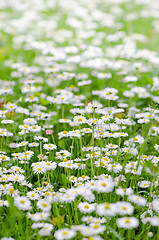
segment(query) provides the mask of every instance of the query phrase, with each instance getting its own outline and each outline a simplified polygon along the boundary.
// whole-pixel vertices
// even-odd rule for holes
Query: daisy
[[[10,159],[10,157],[4,155],[0,155],[0,161],[1,163],[7,161],[11,160]]]
[[[34,214],[32,214],[28,213],[27,216],[27,217],[32,219],[32,220],[36,222],[39,221],[43,221],[44,220],[45,221],[49,218],[50,214],[49,212],[38,212]]]
[[[35,125],[29,127],[30,132],[40,132],[41,130],[41,126]]]
[[[87,238],[85,237],[81,239],[83,240],[103,240],[103,238],[102,237],[97,235],[92,235],[94,236],[91,236]]]
[[[45,173],[46,171],[45,167],[42,165],[37,165],[33,166],[33,173],[37,173],[37,174],[41,173]]]
[[[58,135],[58,139],[60,139],[64,137],[68,137],[70,132],[69,133],[66,131],[62,131],[64,132],[59,132]]]
[[[31,210],[32,209],[30,200],[26,197],[24,196],[17,196],[19,197],[15,197],[14,200],[14,204],[19,210],[28,211],[26,210]]]
[[[130,229],[138,227],[139,223],[138,219],[134,217],[125,217],[121,218],[118,218],[116,221],[118,227],[121,228]]]
[[[114,203],[100,203],[102,204],[98,204],[96,207],[96,213],[100,216],[115,216],[117,212],[116,204]]]
[[[155,211],[159,214],[159,198],[157,198],[152,201],[152,206]]]
[[[73,225],[71,228],[76,231],[80,231],[80,233],[84,236],[89,237],[93,235],[94,235],[94,233],[93,228],[92,228],[89,226],[87,226],[83,224],[79,225]]]
[[[71,120],[67,119],[59,119],[59,122],[62,123],[71,123]]]
[[[130,201],[137,204],[139,206],[146,206],[147,200],[144,198],[140,196],[133,194],[128,196],[129,201]]]
[[[122,80],[125,82],[135,82],[139,79],[135,76],[127,76]]]
[[[124,188],[118,187],[120,188],[116,189],[116,194],[121,196],[128,195],[129,196],[130,194],[130,197],[132,193],[133,195],[133,191],[132,188]]]
[[[27,191],[27,197],[31,200],[38,200],[39,198],[39,194],[33,191],[29,191],[28,193]]]
[[[68,192],[64,193],[60,198],[60,202],[63,203],[70,203],[75,201],[75,196],[76,198],[75,194],[72,194],[72,195]]]
[[[133,213],[134,209],[134,207],[128,202],[120,202],[120,201],[116,203],[117,213],[121,215],[127,215],[125,214],[131,215]]]
[[[48,138],[45,138],[41,136],[35,136],[34,139],[38,141],[47,142],[48,142]]]
[[[108,179],[109,180],[106,179],[104,180],[98,180],[97,185],[96,183],[95,191],[103,193],[107,193],[112,192],[115,184],[113,181]]]
[[[31,144],[30,142],[28,146],[31,147],[38,147],[39,145],[39,143],[33,142]]]
[[[10,237],[3,237],[5,238],[1,238],[1,240],[16,240],[14,238]]]
[[[144,138],[142,136],[138,135],[135,137],[134,136],[134,140],[133,138],[134,142],[138,142],[139,144],[143,144],[144,142]]]
[[[70,239],[76,236],[76,232],[74,230],[66,228],[61,228],[63,229],[56,230],[54,234],[54,237],[58,240]]]
[[[95,204],[90,204],[86,202],[81,202],[78,204],[78,208],[80,212],[86,213],[90,213],[94,211],[95,211]]]
[[[106,222],[106,218],[102,217],[104,218],[98,218],[90,216],[82,216],[81,221],[88,223],[86,224],[93,223],[97,223],[95,224],[100,223],[105,223]]]
[[[23,147],[28,145],[28,142],[26,141],[22,141],[24,142],[19,143],[19,147]]]
[[[86,123],[86,118],[81,115],[82,116],[78,115],[80,116],[75,116],[73,120],[74,123],[75,121],[76,125],[77,126],[78,126],[84,123]]]
[[[45,130],[45,133],[48,135],[50,135],[54,133],[54,131],[50,129],[46,129],[48,130]]]
[[[15,122],[12,120],[5,120],[7,119],[3,120],[2,119],[1,124],[11,124]]]
[[[51,210],[51,205],[48,201],[41,199],[42,200],[38,200],[37,204],[37,208],[39,208],[43,211],[46,212]]]
[[[26,118],[28,119],[24,119],[24,125],[34,125],[38,122],[33,118]]]
[[[12,103],[8,102],[5,106],[8,112],[9,111],[10,112],[16,109],[17,107],[18,106],[14,103]]]
[[[51,234],[52,228],[53,230],[53,225],[48,223],[47,222],[41,230],[39,230],[38,234],[41,236],[45,236],[43,237],[47,236],[50,236]]]
[[[91,223],[90,226],[92,229],[93,236],[94,235],[99,234],[103,234],[106,228],[106,226],[102,225],[98,223],[99,224],[95,223]]]
[[[144,181],[146,180],[139,182],[138,181],[138,186],[142,188],[148,188],[150,186],[151,182],[149,181]]]
[[[52,150],[57,149],[57,146],[54,144],[44,144],[43,148],[47,150]]]
[[[137,122],[141,124],[144,123],[149,123],[151,121],[149,119],[143,118],[144,119],[139,119]]]
[[[150,218],[149,221],[152,226],[159,226],[159,216],[154,216]]]
[[[159,152],[159,145],[155,144],[154,149],[155,147],[155,150]]]
[[[69,151],[65,150],[61,150],[60,152],[56,152],[56,156],[58,156],[55,158],[62,160],[65,158],[67,158],[71,156],[71,153]]]

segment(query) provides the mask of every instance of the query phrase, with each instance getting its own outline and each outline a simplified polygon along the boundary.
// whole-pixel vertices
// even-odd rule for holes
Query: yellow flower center
[[[43,208],[44,207],[47,207],[47,204],[46,203],[42,203]]]
[[[84,208],[89,209],[89,205],[86,204],[84,207]]]
[[[122,208],[123,210],[127,210],[127,208],[123,206]]]
[[[12,188],[11,187],[9,191],[11,195],[12,194],[14,193],[14,189]]]
[[[82,122],[82,118],[78,118],[78,121],[81,122]]]
[[[126,218],[125,223],[130,223],[130,221],[131,220],[127,219]]]
[[[106,203],[105,205],[105,209],[109,209],[110,207],[110,203]]]
[[[105,187],[106,185],[106,183],[102,183],[102,186]]]

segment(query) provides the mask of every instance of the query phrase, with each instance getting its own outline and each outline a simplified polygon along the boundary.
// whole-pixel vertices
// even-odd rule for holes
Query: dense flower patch
[[[68,239],[90,240],[117,239],[121,240],[159,238],[159,170],[158,166],[159,158],[159,78],[158,74],[159,60],[157,41],[159,8],[159,2],[150,0],[91,0],[70,1],[58,0],[33,0],[0,1],[0,35],[1,43],[0,50],[2,63],[0,73],[0,193],[0,236],[2,240],[11,239],[55,239],[59,240]]]

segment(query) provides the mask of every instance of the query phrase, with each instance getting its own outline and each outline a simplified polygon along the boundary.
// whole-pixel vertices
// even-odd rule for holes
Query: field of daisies
[[[159,83],[159,0],[153,0],[5,0],[0,0],[0,240],[62,240],[66,239],[79,240],[138,240],[159,239]]]

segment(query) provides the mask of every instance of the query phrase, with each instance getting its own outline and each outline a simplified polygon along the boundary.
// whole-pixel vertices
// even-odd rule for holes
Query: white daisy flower
[[[76,236],[76,232],[74,230],[66,228],[61,228],[63,229],[60,229],[56,231],[55,230],[54,237],[58,240],[70,239]]]
[[[116,221],[118,227],[121,228],[130,229],[138,227],[139,223],[138,219],[134,217],[125,217],[121,218],[118,218]]]

